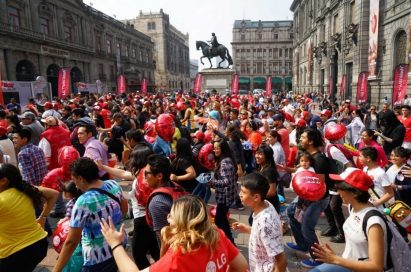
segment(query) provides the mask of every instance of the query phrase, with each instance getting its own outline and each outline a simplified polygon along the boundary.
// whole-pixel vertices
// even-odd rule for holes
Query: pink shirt
[[[378,152],[377,163],[380,167],[384,168],[387,165],[388,161],[388,160],[384,151],[384,150],[381,145],[379,145],[376,141],[372,140],[370,144],[371,145],[364,145],[366,144],[362,141],[364,140],[360,140],[358,148],[360,150],[365,147],[367,146],[374,147],[377,151]],[[358,160],[357,165],[357,167],[361,169],[362,167]]]

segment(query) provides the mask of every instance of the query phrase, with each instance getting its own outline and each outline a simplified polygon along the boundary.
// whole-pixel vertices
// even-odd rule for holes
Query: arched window
[[[393,67],[395,68],[398,65],[407,63],[407,36],[406,31],[402,30],[397,33],[397,34],[394,41],[394,63]]]

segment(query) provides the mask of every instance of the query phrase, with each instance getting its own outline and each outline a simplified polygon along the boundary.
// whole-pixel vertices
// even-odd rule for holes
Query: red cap
[[[310,113],[307,111],[303,111],[302,114],[302,116],[304,119],[308,117]]]
[[[302,118],[298,120],[296,124],[297,127],[306,127],[307,126],[307,122],[303,119]]]
[[[3,136],[7,134],[7,128],[3,126],[0,126],[0,136]]]
[[[339,175],[335,174],[329,174],[329,176],[332,180],[345,182],[346,183],[359,190],[363,191],[367,191],[374,186],[373,180],[366,173],[361,170],[357,168],[351,167],[349,167],[343,172]]]
[[[205,136],[203,132],[199,130],[197,131],[191,135],[193,137],[191,138],[196,138],[201,141],[203,141]]]
[[[332,113],[330,110],[326,109],[325,109],[321,111],[321,115],[324,115],[328,117],[331,117]]]
[[[47,102],[44,104],[44,108],[48,109],[52,109],[53,107],[53,106],[51,102]]]

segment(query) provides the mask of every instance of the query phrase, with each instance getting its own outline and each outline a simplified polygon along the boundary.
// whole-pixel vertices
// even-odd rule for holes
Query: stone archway
[[[401,30],[397,32],[397,33],[394,40],[394,45],[393,50],[394,48],[393,70],[400,64],[406,64],[407,62],[407,33],[403,30]]]
[[[22,60],[18,62],[16,66],[16,81],[33,81],[36,79],[35,68],[34,64],[31,62],[27,60]]]
[[[76,66],[72,68],[70,72],[71,84],[72,92],[75,94],[79,93],[78,92],[77,87],[75,83],[83,81],[83,75],[81,71],[78,67],[76,67]]]
[[[58,96],[58,76],[60,68],[57,64],[50,64],[47,69],[47,80],[51,85],[52,91],[52,95],[53,97]]]

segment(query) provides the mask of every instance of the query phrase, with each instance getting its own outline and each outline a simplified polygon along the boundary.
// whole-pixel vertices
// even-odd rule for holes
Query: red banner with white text
[[[239,76],[238,74],[234,74],[232,77],[231,91],[231,95],[238,95],[239,87]]]
[[[117,93],[120,94],[125,93],[126,91],[126,87],[125,76],[121,74],[121,75],[118,76],[117,81]]]
[[[202,74],[198,73],[197,73],[194,83],[194,87],[193,89],[194,93],[198,93],[197,94],[201,92],[202,76]]]
[[[143,78],[141,82],[141,92],[144,94],[148,93],[147,92],[148,82],[147,78]]]
[[[272,78],[271,76],[267,76],[266,83],[266,97],[269,98],[272,96]]]
[[[68,68],[62,68],[59,70],[58,81],[58,97],[60,98],[64,98],[68,96],[70,92],[70,69]]]
[[[369,72],[361,72],[358,77],[357,88],[357,94],[356,99],[358,103],[364,103],[367,101],[368,97],[368,78]]]
[[[345,73],[342,77],[340,88],[340,94],[339,94],[341,98],[342,98],[345,93],[346,83],[346,75]]]
[[[394,74],[393,91],[393,95],[392,99],[393,105],[395,105],[402,104],[405,96],[407,92],[408,82],[408,64],[399,64],[395,69]]]

